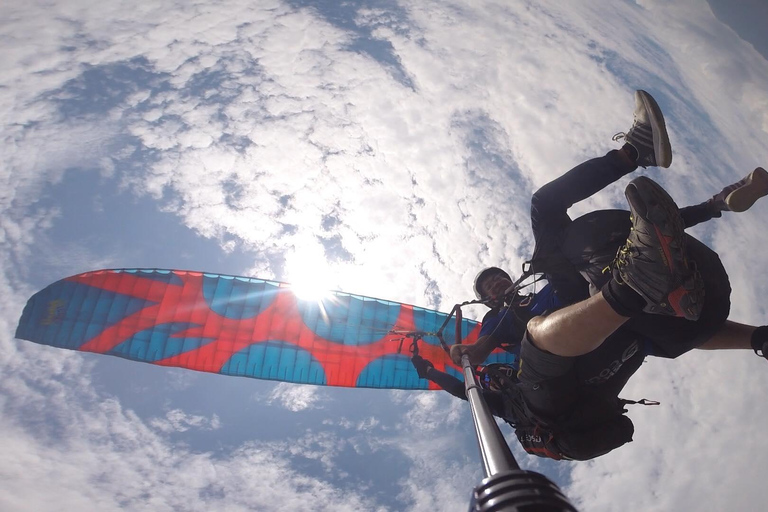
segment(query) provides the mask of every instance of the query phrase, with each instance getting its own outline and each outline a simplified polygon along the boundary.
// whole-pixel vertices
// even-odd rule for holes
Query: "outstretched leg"
[[[681,209],[681,215],[687,228],[721,216],[723,212],[742,212],[747,210],[760,198],[768,195],[768,173],[763,167],[758,167],[743,179],[725,187],[711,198],[703,203]]]
[[[671,148],[662,112],[654,99],[646,91],[635,91],[636,105],[633,124],[628,132],[619,134],[614,139],[624,138],[626,142],[621,149],[612,151],[603,157],[593,159],[583,163],[542,187],[533,194],[531,204],[531,222],[536,245],[532,260],[532,268],[535,272],[545,274],[561,302],[569,304],[589,297],[588,287],[575,267],[565,258],[562,245],[566,232],[572,222],[566,211],[574,204],[587,198],[636,169],[638,165],[668,167],[672,161]]]
[[[768,195],[768,172],[761,167],[757,167],[754,171],[741,180],[733,184],[726,187],[719,193],[709,200],[718,211],[723,211],[742,212],[747,210],[760,198]]]

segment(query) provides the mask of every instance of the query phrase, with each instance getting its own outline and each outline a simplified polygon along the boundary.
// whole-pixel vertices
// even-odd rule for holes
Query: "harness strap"
[[[650,400],[644,398],[637,401],[625,399],[621,399],[621,404],[633,405],[638,404],[636,405],[652,406],[656,405],[660,405],[660,401]]]

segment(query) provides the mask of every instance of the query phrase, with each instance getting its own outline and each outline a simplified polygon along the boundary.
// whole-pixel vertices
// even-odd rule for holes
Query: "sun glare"
[[[302,300],[310,301],[310,300],[319,302],[331,296],[328,283],[321,279],[313,279],[301,279],[291,283],[291,289],[296,296]]]
[[[333,273],[326,263],[322,256],[312,255],[301,257],[296,254],[296,259],[289,262],[289,270],[287,273],[287,279],[293,292],[299,299],[304,300],[321,301],[331,296],[331,291],[334,286],[332,279]]]

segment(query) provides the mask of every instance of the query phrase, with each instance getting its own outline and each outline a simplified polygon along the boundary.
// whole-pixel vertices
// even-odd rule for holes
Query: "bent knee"
[[[538,348],[543,348],[540,344],[536,342],[537,337],[540,337],[542,333],[542,324],[546,318],[543,316],[536,316],[529,320],[526,327],[527,333],[527,337],[532,344]]]

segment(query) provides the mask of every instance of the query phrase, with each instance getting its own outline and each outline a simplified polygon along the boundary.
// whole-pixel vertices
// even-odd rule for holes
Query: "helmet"
[[[491,388],[492,382],[492,377],[486,372],[481,370],[477,372],[477,374],[479,383],[482,388],[488,390],[493,389]]]
[[[511,281],[512,280],[509,274],[500,268],[496,267],[488,267],[478,273],[474,281],[474,292],[478,299],[484,299],[480,292],[480,284],[487,279],[494,275],[498,274],[502,275]]]
[[[502,389],[506,386],[517,382],[517,370],[511,365],[503,363],[491,363],[478,369],[477,374],[479,383],[483,389],[497,390]]]

